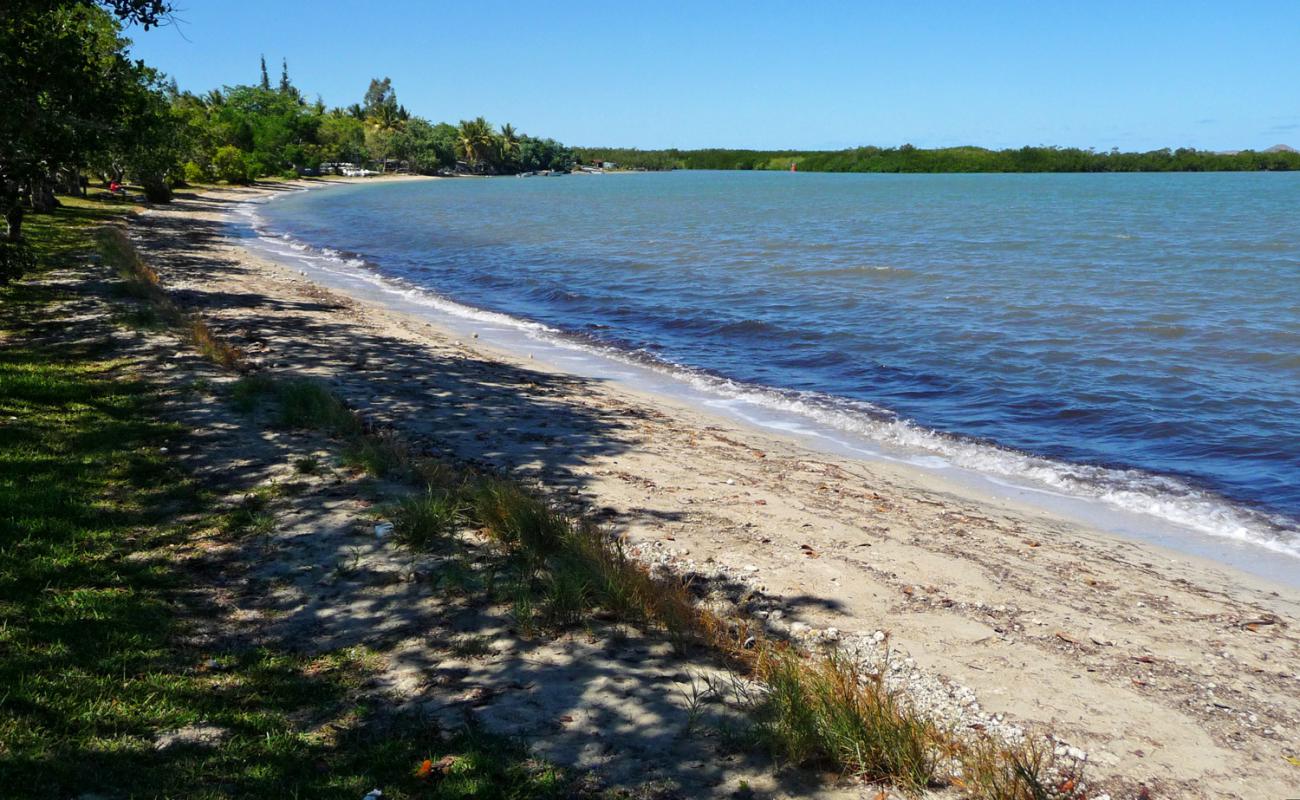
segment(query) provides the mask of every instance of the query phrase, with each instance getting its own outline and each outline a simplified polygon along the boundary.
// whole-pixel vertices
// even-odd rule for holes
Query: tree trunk
[[[143,178],[141,182],[146,197],[150,202],[164,204],[172,202],[172,192],[165,179],[157,177]]]
[[[54,212],[60,205],[55,195],[52,181],[48,179],[42,179],[34,182],[31,188],[31,202],[33,210],[45,213]]]
[[[12,242],[18,242],[21,238],[21,228],[25,213],[25,210],[21,202],[13,202],[8,208],[5,213],[6,230],[5,241]]]

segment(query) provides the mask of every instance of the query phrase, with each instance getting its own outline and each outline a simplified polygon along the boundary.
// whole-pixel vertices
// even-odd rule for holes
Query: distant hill
[[[1276,153],[1280,152],[1293,153],[1300,152],[1288,145],[1284,144],[1277,144],[1263,151],[1267,153]]]

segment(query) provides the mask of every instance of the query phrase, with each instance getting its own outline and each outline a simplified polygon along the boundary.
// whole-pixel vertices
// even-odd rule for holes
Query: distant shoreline
[[[1243,172],[1300,170],[1300,152],[1281,144],[1263,151],[1212,152],[1188,148],[1164,149],[1143,152],[1097,151],[1079,148],[1033,147],[997,150],[978,147],[957,147],[926,149],[905,146],[885,148],[870,146],[829,151],[807,150],[758,150],[715,148],[642,150],[637,148],[575,147],[574,152],[582,164],[615,164],[619,168],[655,170],[698,169],[780,171],[831,172],[888,173],[1077,173],[1126,172]]]

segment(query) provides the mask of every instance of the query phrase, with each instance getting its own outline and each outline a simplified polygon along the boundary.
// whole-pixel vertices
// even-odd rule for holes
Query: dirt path
[[[173,293],[255,361],[272,371],[323,377],[366,416],[390,425],[437,453],[535,478],[550,489],[592,506],[646,558],[713,582],[719,601],[743,602],[794,636],[840,639],[870,652],[891,646],[893,680],[911,686],[918,701],[959,725],[1032,726],[1087,752],[1090,774],[1115,796],[1135,796],[1141,783],[1156,797],[1278,798],[1299,792],[1300,704],[1300,646],[1295,627],[1300,595],[1227,570],[1107,536],[1038,512],[983,498],[907,469],[815,455],[786,440],[600,382],[568,376],[454,340],[424,322],[360,304],[256,257],[225,237],[221,220],[243,193],[225,190],[151,212],[135,226],[136,243]],[[743,778],[757,791],[806,796],[808,785],[784,786],[759,766],[736,764],[679,735],[688,720],[684,675],[713,666],[676,664],[652,641],[617,632],[554,642],[525,642],[508,634],[505,621],[473,608],[451,609],[416,577],[433,568],[358,531],[368,503],[329,475],[284,503],[276,535],[227,557],[258,568],[224,589],[219,602],[254,633],[325,647],[382,638],[392,656],[392,691],[437,713],[470,713],[502,729],[524,733],[557,759],[645,778],[636,748],[659,753],[662,777],[698,791],[731,791]],[[249,475],[221,466],[232,480],[288,480],[289,458],[311,444],[261,433],[256,441],[226,429],[214,400],[186,410],[196,428],[208,418],[203,455],[248,453]],[[457,635],[466,630],[485,638],[486,655],[456,656]]]

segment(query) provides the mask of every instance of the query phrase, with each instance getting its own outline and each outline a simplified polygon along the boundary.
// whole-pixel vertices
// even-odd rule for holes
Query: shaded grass
[[[307,657],[269,649],[206,653],[176,644],[186,624],[177,600],[187,580],[167,554],[170,547],[221,523],[190,476],[167,453],[187,434],[161,418],[160,389],[115,355],[110,338],[80,314],[76,328],[55,314],[56,301],[84,298],[81,287],[61,291],[21,282],[0,290],[0,539],[0,792],[7,798],[126,797],[332,797],[355,799],[378,784],[388,797],[555,797],[564,790],[568,776],[530,760],[518,744],[467,729],[445,739],[418,717],[388,716],[365,706],[366,689],[379,665],[374,654],[359,648]],[[84,226],[108,216],[75,207],[52,215],[34,215],[28,230],[43,260],[38,272],[86,263],[91,239]],[[270,495],[256,492],[228,516],[239,529],[258,524]],[[164,734],[200,724],[216,731],[217,742],[159,746]],[[417,775],[423,759],[448,762],[444,774]]]
[[[179,332],[204,356],[227,368],[234,369],[240,364],[241,356],[238,350],[218,338],[200,315],[188,313],[179,307],[163,288],[157,272],[140,258],[123,229],[115,225],[102,225],[94,231],[95,242],[106,263],[116,270],[123,283],[124,291],[135,298],[147,301],[155,313],[171,327]]]
[[[276,519],[271,507],[273,499],[278,492],[275,487],[269,486],[259,488],[244,495],[232,509],[220,516],[220,530],[229,535],[268,535],[275,530]]]
[[[394,531],[399,541],[409,546],[423,548],[432,546],[458,530],[463,523],[464,506],[453,496],[430,489],[424,493],[411,496],[402,500],[392,511]]]

